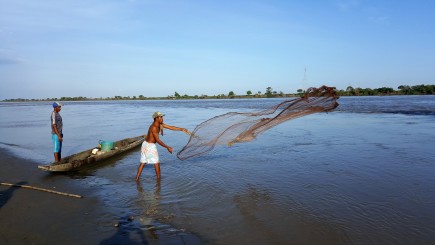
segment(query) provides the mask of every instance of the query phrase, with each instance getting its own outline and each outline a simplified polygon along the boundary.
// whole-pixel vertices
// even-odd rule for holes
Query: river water
[[[174,148],[173,156],[160,146],[162,180],[157,182],[152,165],[145,167],[139,185],[134,180],[140,157],[139,149],[79,172],[62,176],[76,179],[78,184],[98,188],[100,196],[107,208],[123,216],[142,217],[138,220],[152,219],[195,234],[206,244],[427,244],[435,242],[435,96],[388,96],[382,97],[344,97],[339,99],[340,106],[333,112],[310,115],[283,123],[258,136],[255,141],[230,146],[220,146],[203,156],[181,161],[174,155],[188,142],[188,136],[180,132],[166,130],[162,140]],[[238,112],[259,110],[273,106],[284,99],[235,99],[226,100],[104,101],[65,102],[61,112],[64,124],[63,156],[66,156],[96,146],[99,140],[116,140],[146,133],[154,110],[166,113],[165,123],[194,130],[195,126],[212,117],[232,111]],[[49,102],[0,103],[0,146],[20,156],[45,165],[53,161],[49,119],[52,108]]]

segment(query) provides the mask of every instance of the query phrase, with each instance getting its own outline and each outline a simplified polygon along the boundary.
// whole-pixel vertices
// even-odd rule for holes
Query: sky
[[[287,1],[188,0],[0,0],[0,100],[16,98],[38,99],[82,96],[93,98],[120,96],[135,96],[158,97],[172,95],[176,92],[182,95],[208,95],[227,94],[231,91],[242,96],[248,91],[265,93],[267,86],[278,92],[294,93],[299,89],[324,85],[345,89],[349,86],[365,88],[391,87],[395,89],[401,85],[435,84],[435,0],[386,0],[380,1],[358,0]]]

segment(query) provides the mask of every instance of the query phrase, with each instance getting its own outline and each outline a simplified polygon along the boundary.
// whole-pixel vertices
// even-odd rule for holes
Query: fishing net
[[[188,142],[176,156],[181,160],[185,160],[197,156],[202,155],[210,151],[217,145],[225,144],[229,146],[238,143],[252,141],[259,134],[273,127],[286,121],[314,113],[331,111],[339,105],[337,102],[338,96],[334,87],[323,86],[318,88],[309,88],[304,95],[300,98],[284,101],[273,107],[257,112],[249,112],[245,113],[237,112],[231,112],[218,116],[212,118],[198,125],[192,133]]]

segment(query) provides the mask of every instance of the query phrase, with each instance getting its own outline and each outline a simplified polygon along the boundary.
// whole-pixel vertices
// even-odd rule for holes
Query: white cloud
[[[388,25],[389,23],[389,18],[386,16],[371,16],[370,15],[369,20],[372,22],[376,24],[384,25]]]
[[[340,11],[349,11],[359,6],[360,5],[360,1],[356,0],[341,0],[337,2],[336,5]]]

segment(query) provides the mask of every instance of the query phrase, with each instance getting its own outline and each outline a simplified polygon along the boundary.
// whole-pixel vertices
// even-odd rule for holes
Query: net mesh
[[[273,107],[257,112],[250,112],[246,113],[236,112],[231,112],[214,117],[198,125],[192,133],[188,142],[176,156],[181,160],[185,160],[197,156],[202,155],[210,151],[217,145],[224,144],[230,146],[237,143],[252,141],[259,134],[273,127],[286,121],[314,113],[331,111],[339,105],[337,102],[338,96],[334,87],[323,86],[318,88],[309,88],[304,95],[300,98],[284,101]]]

